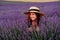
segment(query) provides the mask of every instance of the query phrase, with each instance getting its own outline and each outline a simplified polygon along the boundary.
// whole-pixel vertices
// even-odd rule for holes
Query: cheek
[[[36,19],[37,18],[36,15],[33,15],[33,18]]]
[[[34,15],[30,15],[30,18],[34,17],[32,16]]]

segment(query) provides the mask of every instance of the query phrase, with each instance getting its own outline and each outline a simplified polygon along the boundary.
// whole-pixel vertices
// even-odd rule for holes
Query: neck
[[[35,20],[36,21],[32,21],[32,26],[35,27],[37,26],[37,21]]]

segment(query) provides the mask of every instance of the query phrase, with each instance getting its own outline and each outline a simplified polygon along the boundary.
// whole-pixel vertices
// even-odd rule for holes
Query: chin
[[[36,19],[32,19],[30,20],[34,20]]]
[[[31,20],[34,21],[36,19]]]

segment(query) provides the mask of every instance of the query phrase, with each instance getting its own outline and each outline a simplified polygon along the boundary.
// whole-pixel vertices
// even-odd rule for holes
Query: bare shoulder
[[[32,32],[32,27],[30,27],[29,26],[28,31]]]

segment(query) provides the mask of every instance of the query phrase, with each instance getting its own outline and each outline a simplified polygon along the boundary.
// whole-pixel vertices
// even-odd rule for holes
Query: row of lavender
[[[24,40],[28,40],[28,39],[25,39],[26,36],[24,36],[24,34],[28,34],[26,32],[23,31],[28,31],[26,30],[26,26],[25,26],[26,24],[24,24],[25,23],[24,20],[23,21],[22,20],[18,20],[18,19],[3,18],[3,19],[0,19],[0,38],[1,40],[16,40],[19,39],[20,40],[24,39]],[[45,30],[44,28],[46,28],[47,30],[46,30],[46,35],[43,36],[43,37],[45,36],[46,38],[42,38],[41,39],[40,38],[38,39],[38,37],[42,36],[42,35],[38,36],[37,38],[36,37],[32,37],[37,40],[38,39],[38,40],[42,40],[42,39],[48,40],[49,38],[50,40],[57,40],[58,39],[59,40],[59,35],[60,35],[60,33],[59,33],[60,31],[59,31],[60,29],[59,30],[60,22],[59,21],[60,20],[59,17],[56,16],[47,18],[46,16],[40,19],[42,19],[40,23],[40,26],[43,27],[42,30]],[[34,34],[30,34],[34,36]],[[32,40],[32,38],[29,39],[30,40],[31,39]],[[23,36],[25,37],[23,38]],[[22,22],[23,22],[23,23]],[[45,33],[44,33],[45,34]],[[36,35],[36,34],[35,34]],[[28,37],[27,38],[28,38]]]
[[[60,3],[59,2],[45,3],[2,3],[0,2],[1,3],[0,6],[0,40],[59,40],[60,34],[60,14],[59,10],[60,6],[59,8],[60,4],[59,6]],[[27,27],[26,28],[27,25],[26,20],[27,22],[26,17],[23,13],[25,12],[23,11],[29,10],[27,9],[31,6],[34,6],[32,5],[40,7],[42,9],[40,10],[44,12],[43,13],[46,15],[42,17],[40,21],[40,26],[43,31],[44,29],[43,35],[41,31],[37,34],[36,32],[31,33],[27,34],[28,33],[26,29]],[[37,5],[37,4],[38,4],[39,5]]]

